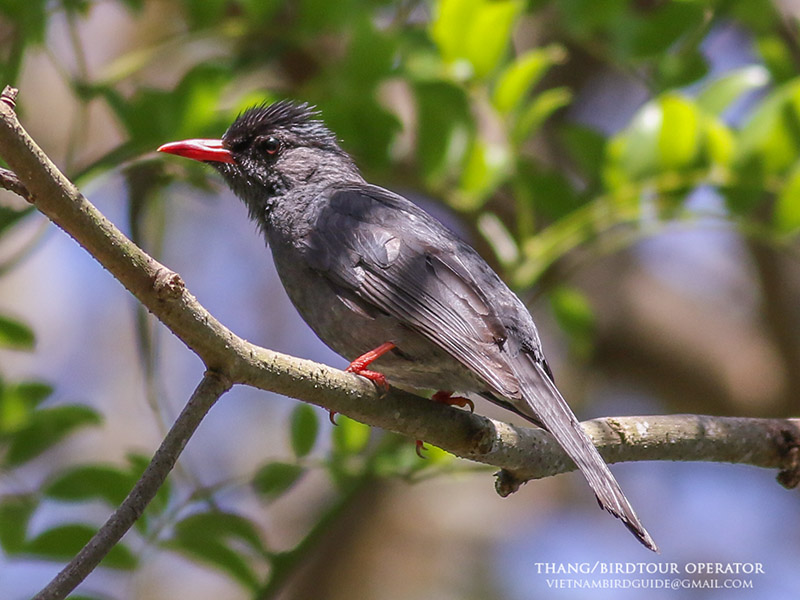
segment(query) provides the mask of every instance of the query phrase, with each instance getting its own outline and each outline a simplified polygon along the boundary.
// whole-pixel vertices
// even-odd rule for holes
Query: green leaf
[[[253,522],[237,514],[216,511],[193,514],[181,520],[175,525],[173,538],[164,543],[165,546],[216,567],[229,574],[249,589],[257,589],[258,580],[244,556],[230,547],[229,543],[235,540],[243,542],[260,555],[264,554],[265,550],[256,526]]]
[[[371,431],[370,427],[347,417],[343,415],[337,415],[337,426],[332,429],[333,448],[336,452],[344,454],[356,454],[363,450],[369,441]]]
[[[35,337],[33,331],[26,325],[20,322],[1,315],[0,316],[0,347],[10,348],[16,350],[33,350],[35,343]]]
[[[713,116],[701,113],[693,101],[673,93],[667,93],[648,103],[637,112],[628,128],[613,138],[607,145],[606,167],[604,175],[607,185],[613,188],[670,171],[708,166],[714,157],[724,160],[725,146],[724,125],[715,120]]]
[[[558,220],[577,208],[581,204],[581,200],[574,188],[562,172],[554,169],[544,169],[541,165],[529,160],[521,160],[517,170],[517,175],[514,181],[514,193],[522,210],[539,215],[544,215],[550,220]],[[525,231],[526,235],[531,235],[532,231]]]
[[[357,160],[360,166],[377,169],[384,168],[390,163],[389,149],[396,132],[401,128],[398,119],[379,104],[372,93],[358,93],[354,87],[349,96],[340,98],[334,103],[318,103],[324,111],[326,123],[345,140],[347,140],[346,148]]]
[[[705,77],[710,69],[705,56],[698,47],[684,53],[667,53],[658,61],[656,77],[659,85],[659,89],[665,91],[690,85]]]
[[[38,381],[26,381],[9,387],[9,392],[14,394],[20,398],[29,405],[35,407],[51,395],[54,391],[52,386],[46,383]]]
[[[223,543],[213,539],[196,540],[177,537],[161,544],[165,547],[181,553],[193,559],[217,568],[231,576],[249,590],[256,591],[259,587],[260,582],[245,558],[239,553],[231,549]]]
[[[228,7],[228,0],[182,0],[186,8],[185,13],[189,19],[190,23],[197,28],[209,27],[215,25],[219,25],[225,16],[225,12]]]
[[[493,72],[498,66],[509,46],[513,27],[524,6],[523,1],[513,0],[495,0],[487,2],[483,2],[481,8],[474,16],[469,28],[466,32],[466,57],[472,65],[476,76],[480,78],[484,78]]]
[[[800,151],[800,78],[796,77],[772,92],[760,104],[746,124],[741,129],[734,162],[737,172],[746,167],[750,171],[760,170],[765,176],[785,173],[793,167]],[[757,185],[761,182],[751,181],[751,185]]]
[[[559,131],[559,138],[569,151],[570,156],[578,165],[590,184],[598,182],[601,174],[605,150],[606,138],[598,132],[587,127],[575,124],[565,124]]]
[[[233,513],[215,511],[213,512],[204,512],[192,514],[175,524],[175,535],[183,539],[198,542],[209,540],[223,541],[233,539],[240,540],[258,552],[263,553],[265,549],[256,525],[249,519]]]
[[[781,84],[796,77],[797,71],[793,51],[787,45],[780,33],[775,32],[771,34],[758,36],[756,42],[756,55],[762,60],[770,75],[771,80],[777,84]]]
[[[249,19],[252,19],[255,23],[264,24],[274,17],[275,13],[283,6],[283,0],[242,0],[242,3],[247,13]]]
[[[53,392],[51,386],[40,382],[24,382],[13,385],[4,385],[0,380],[0,434],[12,434],[30,423],[31,416],[38,405]]]
[[[706,8],[703,2],[687,1],[675,1],[654,5],[643,12],[641,16],[633,9],[624,17],[612,23],[618,38],[615,42],[616,48],[626,55],[626,59],[637,58],[657,58],[663,56],[689,32],[701,28],[706,14]],[[595,2],[591,5],[599,4]]]
[[[6,466],[17,466],[32,459],[56,444],[79,427],[99,424],[101,419],[98,413],[89,407],[78,405],[67,405],[47,409],[39,410],[33,413],[28,424],[17,432],[12,439],[5,458]]]
[[[220,64],[205,62],[191,69],[173,90],[141,88],[130,98],[125,98],[112,86],[99,86],[95,93],[102,95],[125,128],[129,138],[128,144],[142,151],[149,151],[165,141],[200,136],[219,136],[228,124],[229,117],[218,110],[219,99],[231,77],[231,70]]]
[[[304,474],[304,468],[298,465],[286,463],[274,462],[266,465],[258,470],[253,479],[253,483],[254,489],[268,500],[274,500],[290,489],[299,479]]]
[[[38,505],[37,499],[32,495],[8,495],[0,498],[0,546],[6,554],[19,554],[24,548],[29,519]]]
[[[779,192],[775,208],[774,219],[774,223],[777,230],[781,233],[792,234],[800,231],[800,162],[798,162]]]
[[[469,110],[469,105],[464,89],[448,83],[440,82],[420,82],[415,86],[418,114],[417,149],[416,156],[424,176],[429,181],[440,179],[460,163],[465,154],[470,136],[474,127]]]
[[[512,133],[514,145],[518,146],[529,137],[537,132],[546,120],[556,111],[568,105],[572,99],[572,92],[563,86],[546,90],[536,96],[522,113]]]
[[[431,24],[431,36],[439,47],[443,58],[447,62],[452,62],[466,56],[466,36],[469,31],[476,14],[485,0],[440,0],[437,5],[437,11],[434,19]]]
[[[76,501],[95,499],[100,499],[115,507],[121,504],[136,482],[129,472],[110,465],[87,465],[72,468],[57,475],[53,480],[46,484],[43,491],[45,495],[59,500]]]
[[[61,0],[62,5],[64,9],[68,12],[73,12],[83,17],[87,16],[90,6],[89,0]]]
[[[491,144],[479,138],[475,138],[466,157],[460,180],[458,192],[452,199],[451,203],[457,209],[466,211],[477,210],[498,187],[511,168],[510,154],[505,147],[495,144]]]
[[[565,332],[569,335],[572,349],[581,355],[586,356],[591,350],[594,337],[595,321],[593,312],[586,296],[576,288],[561,286],[553,291],[550,295],[550,303],[556,320]]]
[[[35,206],[27,206],[21,209],[16,209],[9,206],[0,205],[0,235],[26,216],[35,212]]]
[[[22,34],[28,43],[37,44],[44,41],[47,24],[47,0],[6,0],[0,3],[0,14],[4,15],[15,25],[21,29]]]
[[[293,451],[297,457],[304,457],[312,450],[318,436],[319,425],[316,413],[310,405],[302,403],[297,405],[291,414],[291,446]]]
[[[502,114],[509,114],[518,108],[532,88],[537,84],[552,65],[563,61],[566,55],[564,48],[555,44],[547,47],[534,49],[516,58],[500,75],[493,91],[492,101],[496,109]]]
[[[698,157],[700,145],[700,119],[696,106],[689,101],[674,94],[667,94],[660,99],[660,106],[662,123],[658,141],[658,148],[659,166],[660,170],[677,169],[691,165]]]
[[[60,561],[70,559],[82,549],[95,533],[95,528],[82,524],[67,524],[48,529],[28,542],[23,549],[24,553],[31,554],[41,558]],[[133,570],[137,565],[137,559],[127,547],[118,542],[99,565],[116,569]]]
[[[515,0],[440,0],[437,13],[431,24],[431,36],[439,47],[444,61],[452,64],[454,75],[462,80],[473,76],[484,78],[497,67],[509,44],[514,23],[524,7],[523,1]]]
[[[705,131],[705,146],[704,151],[709,161],[713,164],[727,166],[733,158],[735,152],[737,140],[732,131],[717,118],[703,115],[703,123]]]
[[[710,114],[720,116],[731,104],[745,93],[763,87],[769,83],[769,73],[762,65],[751,65],[730,72],[707,85],[696,99],[697,104],[700,109]]]

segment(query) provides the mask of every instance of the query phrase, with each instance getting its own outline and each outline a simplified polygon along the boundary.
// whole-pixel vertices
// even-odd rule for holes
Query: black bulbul
[[[245,205],[271,247],[277,271],[289,297],[305,321],[328,346],[352,362],[348,369],[385,385],[386,379],[405,388],[442,390],[436,398],[447,400],[454,391],[478,394],[549,431],[582,472],[603,508],[620,519],[647,548],[658,550],[608,468],[554,384],[533,319],[522,302],[476,252],[442,224],[406,198],[365,181],[350,156],[340,148],[336,138],[308,105],[284,101],[252,108],[239,116],[220,140],[195,139],[166,144],[158,150],[209,163],[217,169]]]

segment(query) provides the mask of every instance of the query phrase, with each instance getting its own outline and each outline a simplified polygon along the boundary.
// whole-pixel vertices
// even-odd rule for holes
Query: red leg
[[[378,372],[372,371],[366,368],[374,361],[396,347],[394,343],[390,342],[385,342],[384,344],[360,356],[350,363],[350,365],[346,368],[346,372],[354,373],[371,380],[379,387],[388,392],[389,387],[388,383],[384,375]]]
[[[453,392],[451,391],[442,390],[433,394],[431,398],[433,401],[453,406],[458,406],[463,408],[469,406],[470,412],[474,412],[474,404],[470,399],[459,396],[452,396]]]

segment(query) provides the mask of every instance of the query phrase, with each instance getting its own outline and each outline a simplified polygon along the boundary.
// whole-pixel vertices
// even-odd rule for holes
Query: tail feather
[[[552,434],[568,455],[576,464],[594,492],[601,507],[622,521],[641,543],[651,550],[658,552],[657,546],[640,521],[605,462],[552,381],[538,362],[534,358],[521,355],[519,363],[513,365],[520,384],[520,390],[525,403],[519,403],[515,407],[520,414],[541,425]]]

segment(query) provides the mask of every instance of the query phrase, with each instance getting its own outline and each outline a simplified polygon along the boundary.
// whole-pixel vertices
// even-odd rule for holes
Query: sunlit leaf
[[[718,119],[711,117],[705,117],[703,121],[705,132],[705,148],[709,160],[714,164],[726,166],[730,163],[734,155],[737,141],[732,131]]]
[[[660,99],[661,122],[661,128],[658,140],[658,166],[660,170],[676,169],[689,166],[697,159],[700,146],[700,117],[695,105],[689,101],[675,94],[667,94]]]
[[[606,166],[603,174],[607,185],[613,189],[630,182],[673,171],[709,167],[714,161],[725,165],[730,159],[732,139],[724,125],[710,114],[702,113],[693,101],[674,93],[667,93],[649,102],[638,111],[627,128],[607,143]]]
[[[467,56],[467,42],[466,37],[469,32],[475,16],[486,0],[440,0],[436,6],[437,11],[431,25],[431,36],[438,45],[443,58],[448,63]]]
[[[474,76],[482,78],[491,73],[498,65],[508,47],[512,28],[524,5],[520,0],[441,0],[437,6],[437,13],[431,25],[431,36],[438,45],[445,61],[454,65],[453,73],[459,78],[465,79]],[[466,64],[467,70],[461,67]]]
[[[777,230],[782,233],[795,233],[800,230],[800,162],[798,162],[779,192],[775,208],[774,221]]]
[[[527,52],[518,57],[506,67],[499,77],[493,91],[492,100],[495,107],[500,113],[507,114],[518,108],[532,88],[537,84],[552,65],[564,60],[565,52],[561,46],[552,45],[544,48],[538,48]]]
[[[480,139],[475,139],[468,152],[462,173],[458,193],[453,202],[456,208],[467,211],[479,208],[488,197],[494,191],[511,168],[510,159],[510,154],[506,148],[496,144],[492,144]]]
[[[475,74],[479,78],[483,78],[492,73],[499,64],[508,48],[514,23],[524,7],[524,2],[517,0],[492,0],[481,4],[479,11],[474,15],[469,28],[466,32],[466,59],[472,64]]]
[[[544,122],[556,111],[568,105],[572,99],[572,94],[569,89],[562,87],[547,89],[536,96],[522,112],[516,125],[513,130],[512,135],[514,143],[518,145],[537,132]]]
[[[31,416],[38,405],[52,393],[52,387],[44,383],[32,381],[15,384],[6,384],[0,381],[0,434],[9,434],[15,432],[24,427],[30,422]]]
[[[337,426],[332,429],[333,446],[336,451],[346,455],[359,453],[365,448],[369,440],[371,432],[371,428],[367,425],[358,422],[343,415],[337,415]]]

